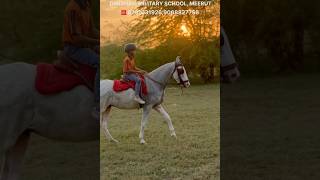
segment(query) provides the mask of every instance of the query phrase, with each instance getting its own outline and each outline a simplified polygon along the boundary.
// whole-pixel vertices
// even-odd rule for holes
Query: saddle
[[[122,75],[120,80],[114,80],[113,89],[115,92],[119,92],[127,90],[131,88],[134,89],[136,84],[135,81],[129,81],[124,79]],[[141,98],[142,96],[146,96],[148,93],[147,87],[145,81],[145,79],[143,75],[140,75],[141,83],[141,87],[140,94]]]
[[[83,65],[77,62],[69,57],[62,51],[58,51],[57,54],[58,59],[54,62],[54,64],[56,68],[62,70],[60,71],[65,71],[73,74],[80,77],[86,85],[88,87],[91,89],[94,89],[94,81],[88,79],[85,75],[81,73],[81,69],[79,68],[84,68],[81,66],[85,66],[94,68],[88,65]]]
[[[36,69],[37,73],[36,75],[35,86],[39,93],[48,95],[49,94],[53,94],[58,93],[62,91],[70,90],[75,87],[79,85],[86,85],[89,89],[93,91],[96,71],[96,69],[88,65],[81,64],[76,62],[70,58],[65,55],[62,51],[58,51],[58,59],[52,64],[42,63],[38,64]]]

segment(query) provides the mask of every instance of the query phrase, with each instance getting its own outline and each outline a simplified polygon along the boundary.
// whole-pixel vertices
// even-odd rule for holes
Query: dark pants
[[[141,84],[142,83],[140,78],[139,75],[132,73],[128,73],[130,74],[125,74],[124,79],[126,80],[135,81],[136,85],[135,83],[135,94],[138,98],[140,96]]]
[[[65,45],[64,47],[64,51],[68,57],[69,57],[78,62],[78,63],[85,64],[92,66],[92,67],[96,68],[95,85],[95,91],[94,89],[95,97],[95,102],[99,102],[100,98],[100,76],[99,78],[100,72],[100,56],[95,52],[89,48],[81,48],[70,45]]]

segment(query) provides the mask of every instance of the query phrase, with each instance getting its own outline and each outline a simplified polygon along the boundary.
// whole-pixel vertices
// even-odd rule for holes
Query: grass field
[[[162,121],[162,117],[154,111],[151,114],[145,133],[147,145],[140,145],[138,136],[141,116],[141,110],[119,110],[114,108],[111,112],[111,117],[109,129],[114,138],[119,139],[119,144],[110,143],[101,132],[100,145],[100,171],[102,180],[165,180],[170,179],[183,180],[196,179],[200,180],[209,179],[214,180],[219,179],[219,160],[220,96],[220,90],[219,85],[200,85],[198,86],[192,86],[184,91],[184,93],[181,97],[181,91],[176,87],[169,87],[166,92],[164,106],[170,115],[177,134],[177,140],[170,137],[167,125]]]
[[[221,102],[221,111],[222,115],[221,126],[221,168],[221,178],[225,179],[240,180],[246,179],[259,180],[298,180],[305,179],[316,180],[320,179],[319,167],[320,161],[320,135],[319,131],[320,123],[319,114],[320,100],[319,91],[320,93],[319,75],[310,74],[308,75],[297,75],[268,78],[260,78],[242,79],[237,83],[230,85],[222,85]]]
[[[75,143],[55,141],[44,138],[37,135],[33,134],[27,150],[26,157],[24,160],[24,164],[22,172],[22,180],[88,180],[92,180],[99,179],[99,141],[88,142],[82,143]]]

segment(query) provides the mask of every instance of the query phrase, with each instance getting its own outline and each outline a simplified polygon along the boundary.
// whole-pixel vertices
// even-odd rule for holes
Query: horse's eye
[[[177,69],[178,74],[183,74],[184,73],[184,69],[179,69],[181,68]]]

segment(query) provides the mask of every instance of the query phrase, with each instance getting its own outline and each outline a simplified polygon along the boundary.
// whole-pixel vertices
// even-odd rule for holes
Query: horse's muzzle
[[[178,84],[182,87],[187,88],[191,86],[189,85],[191,85],[189,81],[184,81],[184,82],[179,84],[178,82]]]
[[[190,85],[191,85],[189,81],[185,83],[184,84],[185,89],[186,88],[190,87]]]
[[[231,69],[227,71],[223,72],[222,76],[220,77],[222,78],[221,81],[223,83],[232,83],[236,81],[238,78],[239,80],[240,74],[240,73],[237,67],[233,68],[235,69]]]

